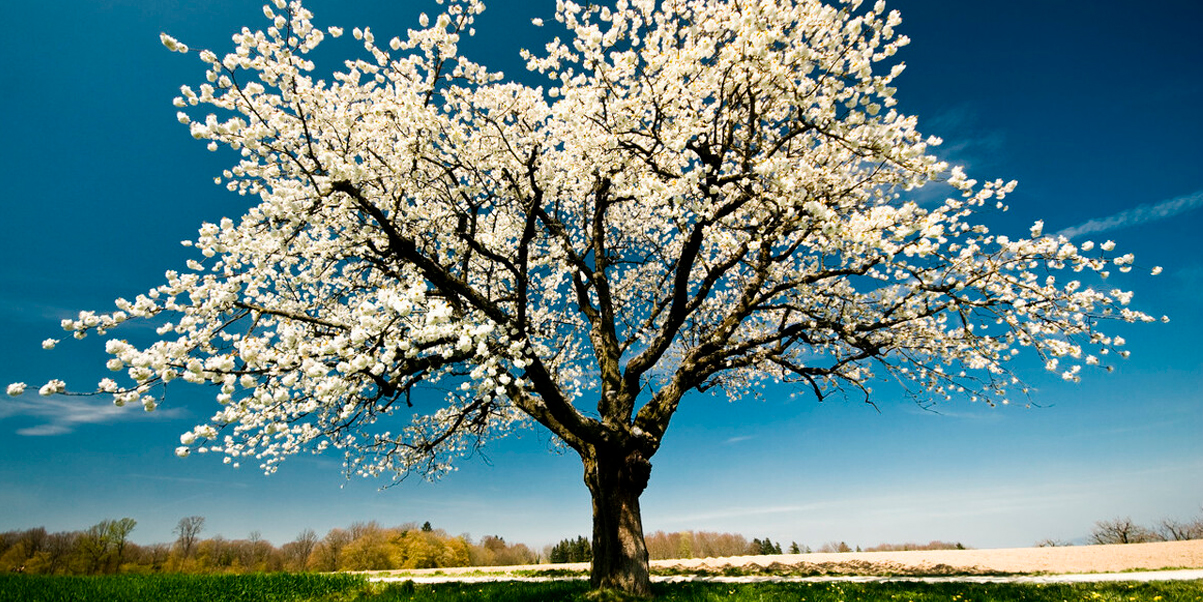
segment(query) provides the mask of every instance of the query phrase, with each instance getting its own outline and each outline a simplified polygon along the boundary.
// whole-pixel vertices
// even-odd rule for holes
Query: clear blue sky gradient
[[[646,530],[717,530],[812,545],[840,539],[855,545],[941,539],[978,547],[1026,546],[1044,538],[1082,540],[1096,520],[1129,515],[1142,523],[1197,515],[1203,502],[1203,251],[1203,111],[1202,3],[1074,0],[986,2],[897,0],[911,44],[900,56],[909,66],[899,83],[901,107],[919,116],[925,132],[946,138],[942,153],[980,179],[1018,179],[1009,212],[986,217],[994,231],[1022,236],[1037,218],[1052,232],[1099,222],[1076,240],[1117,240],[1120,251],[1136,253],[1138,269],[1114,283],[1137,291],[1135,306],[1172,322],[1119,328],[1133,353],[1112,375],[1092,372],[1077,386],[1032,368],[1035,407],[990,408],[965,402],[926,411],[887,391],[875,399],[880,412],[854,401],[789,398],[789,390],[769,389],[761,399],[729,400],[700,395],[687,400],[670,430],[643,499]],[[307,527],[319,532],[365,519],[389,525],[426,520],[453,533],[492,534],[538,546],[589,532],[589,502],[576,456],[551,453],[547,434],[534,431],[497,443],[438,484],[414,480],[381,492],[382,481],[343,480],[340,456],[295,457],[269,478],[250,466],[234,470],[212,456],[173,457],[179,434],[212,414],[215,405],[207,388],[172,387],[159,413],[114,408],[103,399],[37,397],[35,388],[54,376],[85,390],[106,374],[101,339],[75,342],[59,331],[58,321],[83,309],[108,310],[114,298],[142,293],[190,256],[178,241],[193,238],[201,222],[241,215],[244,201],[211,183],[230,157],[208,152],[177,123],[171,100],[181,84],[198,85],[204,72],[195,57],[169,53],[158,43],[161,30],[196,48],[230,49],[230,35],[244,25],[262,27],[257,0],[2,2],[0,121],[4,237],[0,237],[0,383],[26,381],[33,386],[23,397],[0,399],[0,531],[43,525],[52,531],[82,529],[105,518],[134,517],[136,542],[170,541],[176,520],[189,514],[207,517],[205,536],[246,537],[253,529],[280,545]],[[514,76],[522,75],[516,48],[542,45],[529,17],[551,18],[553,2],[492,2],[465,52]],[[397,0],[312,3],[318,25],[371,26],[380,40],[404,33],[434,3]],[[323,58],[343,59],[357,48],[349,36],[331,43]],[[39,348],[46,337],[67,338],[52,352]]]

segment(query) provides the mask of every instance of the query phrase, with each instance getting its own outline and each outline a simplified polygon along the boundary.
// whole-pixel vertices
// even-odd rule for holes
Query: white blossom
[[[1005,209],[1014,181],[975,179],[932,152],[943,141],[923,134],[894,98],[902,68],[893,57],[910,40],[894,32],[899,15],[848,1],[835,8],[820,1],[622,0],[597,6],[558,1],[555,18],[566,32],[540,50],[522,55],[537,87],[519,83],[460,54],[460,35],[471,32],[483,7],[477,0],[446,0],[440,15],[419,15],[419,28],[378,48],[370,28],[351,28],[356,55],[318,66],[324,36],[300,2],[265,7],[263,26],[237,32],[229,52],[202,51],[201,84],[179,88],[177,119],[206,147],[237,152],[215,182],[248,199],[245,213],[203,225],[187,246],[196,253],[152,290],[117,302],[113,313],[82,312],[61,325],[76,338],[104,333],[130,320],[152,320],[159,336],[148,343],[106,340],[110,377],[97,386],[117,403],[157,407],[164,386],[207,385],[216,402],[210,421],[181,436],[178,454],[217,453],[273,472],[283,458],[301,451],[343,450],[349,474],[438,476],[484,441],[536,423],[581,450],[600,433],[657,443],[683,395],[717,386],[736,399],[783,380],[820,397],[849,391],[870,398],[876,380],[898,381],[923,400],[967,399],[1006,404],[1009,391],[1028,392],[1011,359],[1023,350],[1074,382],[1124,339],[1106,335],[1108,321],[1147,321],[1126,290],[1090,286],[1115,266],[1121,279],[1135,258],[1086,257],[1095,245],[1045,236],[1043,220],[1024,231],[992,233],[978,212]],[[956,192],[941,204],[920,203],[919,188],[943,180]],[[409,410],[410,393],[426,390],[442,397]],[[162,33],[164,47],[184,53],[188,47]],[[63,381],[50,381],[40,393],[64,393]]]
[[[39,395],[44,396],[48,396],[64,392],[66,388],[64,381],[57,379],[52,379],[39,389]]]

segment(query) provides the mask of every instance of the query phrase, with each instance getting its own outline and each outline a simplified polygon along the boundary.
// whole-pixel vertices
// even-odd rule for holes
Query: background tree
[[[351,540],[347,531],[339,528],[335,528],[330,530],[316,546],[308,561],[308,567],[312,570],[326,572],[336,571],[339,567],[338,563],[342,550]]]
[[[852,548],[842,541],[832,541],[824,544],[817,549],[817,552],[822,553],[845,553],[852,552]]]
[[[203,529],[205,520],[204,516],[189,516],[180,519],[173,531],[177,536],[176,544],[183,559],[191,558],[199,535]]]
[[[126,517],[108,522],[107,529],[107,536],[112,545],[116,564],[119,566],[124,562],[129,533],[136,527],[136,521],[132,518]]]
[[[582,536],[575,539],[568,539],[562,540],[553,546],[548,553],[548,560],[552,563],[563,563],[590,562],[592,558],[592,553],[590,543],[585,537]]]
[[[651,559],[697,558],[738,556],[747,554],[752,546],[744,536],[739,534],[701,531],[687,531],[668,533],[657,531],[646,536],[647,547]]]
[[[143,552],[146,563],[150,572],[158,573],[164,571],[170,559],[172,546],[167,543],[157,543],[143,547]]]
[[[1117,544],[1144,543],[1159,540],[1158,536],[1151,530],[1133,522],[1129,516],[1096,522],[1091,534],[1091,541],[1096,544]]]
[[[64,574],[70,572],[71,556],[78,546],[79,534],[75,532],[56,532],[49,535],[46,541],[45,552],[45,563],[40,572],[47,574]]]
[[[758,539],[753,539],[746,552],[749,555],[765,555],[782,554],[782,550],[779,544],[776,544],[768,538],[762,540]]]
[[[912,542],[898,543],[885,543],[865,548],[863,551],[872,552],[908,551],[917,550],[945,550],[966,549],[960,542],[949,542],[934,540],[924,544],[920,544]],[[856,551],[861,551],[859,545]]]
[[[87,574],[108,573],[116,572],[124,561],[128,536],[136,525],[136,521],[129,517],[121,519],[106,519],[90,527],[74,539],[76,551],[85,562]]]
[[[991,234],[974,213],[1000,204],[1014,184],[975,181],[936,158],[912,118],[894,108],[898,13],[848,0],[833,6],[814,0],[616,2],[612,5],[557,3],[556,18],[568,33],[526,59],[549,82],[537,88],[509,81],[457,53],[483,7],[475,0],[452,0],[444,13],[381,48],[369,29],[352,31],[366,53],[328,80],[314,80],[310,52],[339,28],[316,29],[302,4],[280,0],[265,9],[269,28],[237,34],[233,53],[200,52],[209,80],[174,101],[181,108],[205,104],[213,114],[180,117],[194,137],[239,151],[243,159],[220,177],[229,189],[256,199],[243,217],[203,225],[186,272],[168,272],[166,284],[103,315],[86,312],[63,325],[78,337],[105,332],[132,318],[155,319],[163,338],[143,348],[112,338],[108,366],[130,380],[101,380],[98,391],[153,410],[167,381],[215,384],[222,410],[181,438],[180,456],[198,447],[259,461],[267,473],[299,449],[342,449],[352,474],[439,477],[458,456],[518,426],[537,422],[580,456],[593,504],[593,585],[647,595],[651,587],[639,503],[664,434],[687,392],[720,389],[733,398],[749,396],[767,382],[791,382],[820,399],[843,393],[872,403],[872,385],[881,378],[900,383],[922,403],[959,397],[1005,403],[1020,380],[1011,371],[1013,355],[1027,347],[1051,370],[1072,381],[1124,344],[1103,332],[1103,320],[1151,320],[1127,307],[1131,294],[1096,284],[1111,270],[1129,271],[1133,257],[1047,235],[1037,221],[1026,238]],[[952,197],[934,206],[916,203],[912,190],[942,180]],[[51,380],[40,392],[63,393],[63,381]],[[190,51],[164,34],[168,49]]]
[[[44,526],[19,532],[15,531],[3,533],[0,537],[0,570],[12,572],[26,572],[29,568],[29,564],[44,548],[49,538]]]
[[[1073,546],[1072,542],[1060,539],[1052,538],[1047,538],[1036,542],[1034,547],[1064,547]]]
[[[1172,519],[1164,519],[1159,523],[1157,531],[1158,535],[1163,539],[1169,541],[1178,541],[1198,539],[1203,539],[1203,518],[1197,518],[1189,521],[1180,521]]]
[[[97,574],[105,571],[106,565],[109,561],[112,550],[112,542],[109,536],[110,531],[109,526],[110,521],[106,519],[84,531],[78,542],[78,551],[85,562],[87,574]]]
[[[248,569],[259,572],[269,572],[269,563],[273,558],[273,548],[269,542],[263,540],[261,532],[257,530],[253,530],[248,536],[248,558],[243,563]]]
[[[338,556],[338,569],[343,570],[367,570],[392,568],[394,563],[390,556],[390,549],[388,537],[376,522],[372,521],[368,523],[354,523],[349,530],[351,539],[342,549]]]
[[[285,565],[287,571],[305,571],[310,556],[318,543],[317,536],[313,529],[305,528],[293,541],[282,546],[282,551],[285,557]]]
[[[1157,532],[1160,537],[1168,541],[1175,541],[1199,539],[1203,539],[1203,514],[1192,519],[1181,521],[1173,519],[1164,519],[1158,524]]]

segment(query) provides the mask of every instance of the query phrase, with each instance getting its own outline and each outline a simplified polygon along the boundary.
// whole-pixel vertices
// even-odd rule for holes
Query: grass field
[[[537,583],[507,582],[476,584],[452,583],[417,585],[408,582],[370,583],[358,575],[277,574],[271,575],[219,576],[172,575],[156,576],[60,577],[0,575],[0,601],[27,602],[430,602],[550,602],[583,600],[589,586],[581,580]],[[1165,602],[1203,602],[1203,580],[1141,583],[1053,584],[911,583],[857,583],[843,582],[751,584],[691,583],[663,583],[654,585],[658,602],[754,602],[783,601],[830,602]]]
[[[367,587],[366,579],[357,575],[298,574],[243,575],[186,575],[182,574],[97,576],[93,577],[71,576],[0,575],[0,602],[288,602],[333,601],[355,599],[341,596],[354,595]]]

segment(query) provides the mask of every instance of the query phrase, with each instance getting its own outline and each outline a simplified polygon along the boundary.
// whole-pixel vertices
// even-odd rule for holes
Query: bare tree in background
[[[174,531],[178,536],[177,543],[180,549],[183,558],[187,558],[191,556],[194,550],[197,538],[203,529],[205,518],[202,516],[189,516],[180,519]]]
[[[1203,539],[1203,515],[1191,521],[1179,521],[1172,519],[1164,519],[1158,524],[1157,533],[1162,539],[1169,541],[1179,541],[1199,539]]]
[[[1091,534],[1091,541],[1096,544],[1116,544],[1145,543],[1159,540],[1157,534],[1150,530],[1133,522],[1130,516],[1095,522],[1095,527]]]
[[[319,539],[313,529],[307,528],[298,534],[298,536],[291,542],[283,546],[287,559],[287,566],[292,570],[296,570],[301,571],[305,570],[309,557],[318,543]]]

